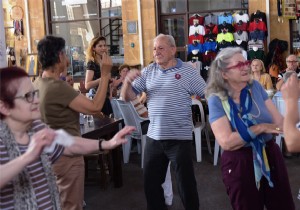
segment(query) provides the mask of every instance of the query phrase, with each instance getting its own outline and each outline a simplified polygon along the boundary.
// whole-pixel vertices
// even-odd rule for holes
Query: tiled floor
[[[97,210],[101,209],[106,210],[146,210],[146,203],[143,190],[143,185],[142,170],[140,167],[140,157],[137,153],[132,153],[130,159],[130,163],[123,165],[123,187],[118,189],[114,188],[111,182],[106,190],[100,189],[99,186],[90,185],[86,185],[85,190],[85,200],[87,204],[85,210]],[[196,163],[194,164],[200,202],[200,210],[232,210],[221,178],[220,166],[212,166],[213,156],[209,155],[207,151],[203,151],[203,159],[201,163]],[[290,159],[285,159],[289,174],[290,181],[295,204],[296,204],[296,209],[300,210],[300,200],[297,199],[298,192],[300,187],[300,157],[295,156]],[[176,184],[172,176],[173,182],[174,197],[173,204],[168,210],[184,210],[176,188]]]

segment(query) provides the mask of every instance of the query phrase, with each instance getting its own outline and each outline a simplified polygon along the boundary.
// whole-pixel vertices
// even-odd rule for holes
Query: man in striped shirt
[[[176,50],[175,42],[173,36],[160,34],[154,40],[153,54],[155,62],[144,68],[141,73],[137,70],[129,72],[126,77],[121,92],[122,98],[127,101],[132,100],[138,94],[145,91],[147,95],[147,101],[150,123],[148,131],[144,157],[144,184],[148,210],[160,209],[166,209],[163,193],[161,185],[164,181],[169,161],[171,161],[173,167],[176,174],[178,189],[185,209],[194,210],[199,210],[199,202],[196,179],[195,179],[192,159],[191,155],[192,151],[192,128],[191,95],[204,96],[205,82],[198,72],[193,69],[193,67],[175,58]]]

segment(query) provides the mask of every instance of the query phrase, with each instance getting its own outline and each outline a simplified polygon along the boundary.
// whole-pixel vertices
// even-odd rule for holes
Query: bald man
[[[299,79],[300,79],[300,73],[298,67],[299,63],[298,59],[296,55],[290,55],[286,58],[286,62],[287,66],[286,70],[278,75],[278,81],[276,85],[276,88],[279,92],[283,83],[287,80],[287,76],[290,75],[290,72],[296,72]]]

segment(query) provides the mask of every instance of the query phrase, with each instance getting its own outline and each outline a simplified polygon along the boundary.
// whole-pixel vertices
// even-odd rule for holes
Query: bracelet
[[[105,150],[102,148],[102,142],[105,140],[101,139],[99,141],[99,151],[101,152]]]

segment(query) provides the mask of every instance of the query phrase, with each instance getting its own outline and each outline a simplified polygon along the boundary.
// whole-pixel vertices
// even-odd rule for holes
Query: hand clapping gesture
[[[38,159],[42,152],[45,147],[51,145],[55,138],[55,131],[49,128],[45,128],[35,133],[31,138],[31,140],[27,150],[25,154],[28,158],[29,163],[30,162],[32,162],[37,159]]]
[[[282,95],[284,100],[286,101],[290,100],[295,101],[297,101],[300,96],[300,88],[297,76],[296,74],[292,74],[289,79],[285,82],[281,88]]]
[[[110,56],[106,53],[103,53],[102,57],[100,61],[101,72],[101,76],[105,76],[109,75],[109,77],[111,72],[112,66],[112,60]]]

